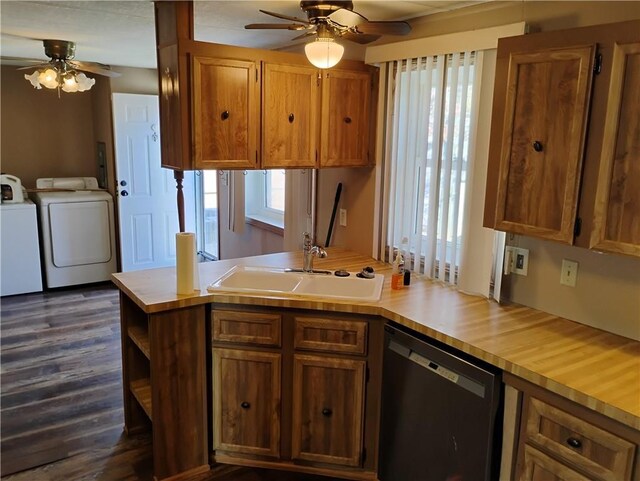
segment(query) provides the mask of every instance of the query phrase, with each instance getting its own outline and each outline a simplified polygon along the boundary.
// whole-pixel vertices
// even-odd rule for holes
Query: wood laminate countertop
[[[362,255],[337,248],[331,248],[327,259],[314,259],[315,269],[359,271],[368,264],[386,277],[379,302],[328,301],[307,297],[286,297],[207,292],[206,287],[235,265],[285,267],[302,267],[302,252],[289,252],[199,264],[200,291],[190,296],[177,296],[175,267],[113,274],[113,282],[147,313],[152,313],[212,302],[288,308],[296,308],[378,315],[443,342],[529,381],[634,428],[640,430],[640,342],[587,326],[527,307],[516,305],[500,305],[485,298],[463,294],[454,289],[424,278],[412,277],[411,285],[401,290],[390,289],[391,266]]]

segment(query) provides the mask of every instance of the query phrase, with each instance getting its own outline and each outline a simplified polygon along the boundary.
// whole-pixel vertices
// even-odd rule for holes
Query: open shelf
[[[141,351],[147,359],[150,359],[150,346],[148,334],[147,330],[140,326],[135,324],[131,324],[128,329],[128,333],[129,337],[133,342]]]
[[[152,421],[152,399],[151,386],[150,379],[146,378],[145,378],[130,382],[130,389],[132,393],[149,418]]]

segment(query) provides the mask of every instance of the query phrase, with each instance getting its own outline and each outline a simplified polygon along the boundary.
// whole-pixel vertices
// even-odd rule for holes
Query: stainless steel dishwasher
[[[469,357],[461,353],[457,355],[440,343],[411,335],[398,327],[386,326],[383,377],[382,413],[379,452],[379,481],[490,481],[498,478],[502,417],[502,392],[500,371],[480,361],[472,363]]]

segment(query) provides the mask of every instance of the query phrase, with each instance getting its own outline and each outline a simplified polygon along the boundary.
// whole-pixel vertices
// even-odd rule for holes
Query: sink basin
[[[208,286],[208,292],[233,292],[291,296],[296,297],[304,296],[308,297],[338,299],[361,301],[375,301],[379,300],[384,280],[384,276],[377,273],[373,279],[358,278],[353,272],[349,277],[340,277],[324,274],[310,274],[299,272],[292,272],[279,268],[235,266],[214,282]]]

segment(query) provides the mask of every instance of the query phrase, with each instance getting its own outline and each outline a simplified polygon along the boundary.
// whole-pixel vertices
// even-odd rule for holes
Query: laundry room
[[[3,242],[2,296],[39,291],[43,289],[103,281],[117,270],[117,244],[116,240],[117,212],[114,208],[115,174],[111,117],[111,96],[113,92],[144,94],[156,94],[157,86],[154,71],[140,68],[118,68],[121,76],[110,79],[95,75],[96,82],[90,91],[80,94],[58,93],[56,89],[35,89],[24,80],[24,72],[16,66],[2,65],[1,116],[1,170],[3,174],[3,237],[34,228],[38,216],[40,239],[40,255],[36,236],[24,235],[36,244],[27,252],[27,243]],[[34,260],[33,274],[27,275],[12,267],[10,258]],[[90,232],[94,239],[87,243],[77,232]],[[51,250],[55,242],[64,247],[63,251]],[[66,212],[51,210],[50,205],[59,208],[66,205]],[[71,183],[61,184],[56,179],[76,179]],[[20,251],[13,254],[7,249],[14,244]],[[74,230],[79,215],[82,228]],[[85,267],[73,267],[78,262]],[[51,212],[58,220],[50,219]]]

